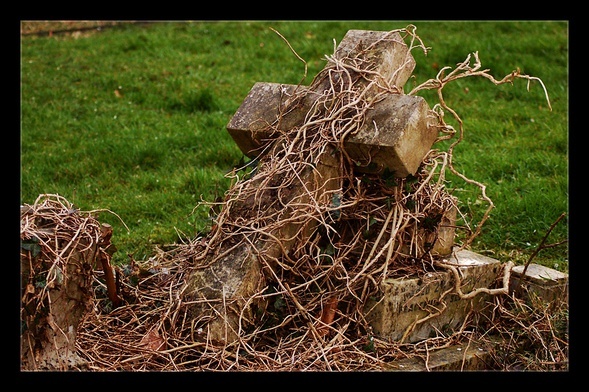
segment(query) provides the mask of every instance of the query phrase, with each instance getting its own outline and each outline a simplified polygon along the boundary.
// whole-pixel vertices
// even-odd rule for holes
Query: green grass
[[[435,76],[442,66],[454,67],[470,53],[478,50],[483,68],[499,79],[518,67],[523,73],[540,78],[546,84],[553,110],[549,111],[540,83],[532,83],[528,92],[525,80],[517,80],[511,85],[496,86],[484,78],[464,78],[445,87],[444,98],[464,122],[465,138],[454,151],[455,166],[471,179],[484,183],[496,207],[472,248],[500,259],[524,263],[561,212],[568,212],[568,26],[566,22],[427,22],[391,21],[233,22],[161,22],[150,24],[125,24],[86,36],[23,36],[21,44],[21,203],[32,204],[40,193],[57,193],[84,210],[107,209],[117,213],[129,228],[128,232],[115,215],[101,212],[99,220],[114,226],[115,262],[125,261],[128,253],[141,260],[152,256],[155,247],[174,243],[206,232],[210,224],[207,208],[194,209],[200,200],[213,201],[231,185],[225,174],[243,157],[225,127],[255,82],[299,83],[306,67],[270,27],[280,32],[308,65],[306,85],[325,64],[322,56],[333,53],[333,40],[340,41],[349,29],[390,30],[416,24],[418,34],[431,49],[427,56],[417,50],[413,52],[417,66],[405,90]],[[449,175],[449,186],[462,203],[461,210],[476,224],[487,206],[480,201],[480,191]],[[563,245],[540,252],[534,261],[564,271],[568,271],[568,245]],[[554,228],[548,243],[568,239],[568,218]],[[434,93],[422,93],[431,106],[437,102]]]

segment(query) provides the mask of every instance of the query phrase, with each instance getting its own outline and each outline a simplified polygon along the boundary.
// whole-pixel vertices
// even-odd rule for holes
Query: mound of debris
[[[209,233],[166,251],[159,250],[148,262],[113,268],[108,264],[111,232],[87,217],[76,231],[76,241],[56,238],[57,222],[49,222],[51,237],[43,237],[45,229],[29,234],[21,229],[23,244],[23,320],[27,327],[23,340],[25,356],[43,346],[40,329],[52,332],[44,341],[59,340],[76,359],[58,365],[77,369],[116,370],[395,370],[400,360],[423,355],[423,351],[447,346],[474,332],[477,324],[488,319],[490,297],[508,297],[512,266],[466,250],[494,206],[485,194],[485,187],[454,171],[451,151],[463,136],[444,121],[444,101],[431,107],[416,93],[424,89],[438,89],[460,76],[484,76],[499,84],[524,76],[515,72],[498,82],[467,60],[447,76],[440,75],[407,93],[403,89],[416,64],[411,52],[415,48],[427,50],[411,27],[387,32],[350,30],[310,86],[256,82],[226,128],[249,161],[231,174],[234,178]],[[459,200],[444,187],[446,169],[478,187],[489,208],[474,233],[468,233],[461,245],[454,243],[459,223]],[[32,369],[58,368],[54,360],[27,360],[23,366]],[[93,258],[103,266],[96,279],[102,292],[92,287]],[[436,142],[457,138],[446,152],[434,148]],[[44,249],[56,242],[63,247],[40,253],[34,249],[40,239]],[[21,219],[42,226],[46,223],[22,213]],[[64,295],[70,298],[70,307],[54,305]],[[56,322],[55,315],[63,313],[69,319]],[[70,218],[70,206],[60,214]],[[78,294],[67,291],[72,284]],[[78,255],[65,258],[65,251]]]

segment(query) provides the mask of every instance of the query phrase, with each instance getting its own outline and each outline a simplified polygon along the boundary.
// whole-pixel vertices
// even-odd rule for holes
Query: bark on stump
[[[60,233],[60,228],[56,224],[45,225],[37,231],[35,237],[25,239],[21,238],[20,264],[21,274],[21,369],[27,371],[37,371],[41,370],[60,371],[87,368],[87,362],[77,354],[76,346],[77,329],[83,317],[91,308],[94,296],[92,283],[94,267],[98,259],[106,256],[105,249],[109,247],[112,228],[106,224],[101,227],[95,242],[84,238],[69,242],[73,233]],[[21,219],[31,210],[25,206],[21,211]]]

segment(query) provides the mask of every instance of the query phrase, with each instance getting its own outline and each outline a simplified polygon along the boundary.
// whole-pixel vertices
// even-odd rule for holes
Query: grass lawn
[[[540,78],[548,90],[551,111],[540,83],[517,80],[512,84],[496,86],[485,78],[464,78],[444,88],[444,101],[457,112],[464,124],[464,139],[453,152],[456,168],[469,178],[483,183],[495,206],[472,249],[504,261],[525,263],[559,215],[567,214],[548,236],[547,244],[568,240],[568,24],[564,21],[451,22],[447,21],[305,21],[297,22],[241,21],[219,22],[187,22],[121,23],[106,28],[66,34],[23,34],[21,40],[21,204],[33,204],[40,194],[59,194],[84,211],[105,209],[99,220],[114,226],[115,263],[125,262],[129,253],[138,260],[150,258],[156,246],[161,247],[206,233],[211,224],[208,207],[197,207],[200,201],[213,201],[227,190],[231,182],[225,175],[244,158],[225,127],[254,83],[260,81],[297,84],[305,77],[305,66],[271,27],[279,32],[306,63],[307,75],[302,84],[309,85],[314,75],[325,66],[324,55],[333,54],[334,40],[339,42],[349,29],[394,30],[413,24],[430,52],[413,51],[417,65],[405,91],[435,76],[445,66],[454,68],[473,52],[478,52],[483,68],[499,80],[517,68],[524,74]],[[478,189],[449,174],[447,187],[461,200],[461,212],[476,224],[487,207]],[[567,243],[540,251],[534,262],[568,272],[568,247]],[[438,101],[435,93],[425,91],[422,95],[432,107]]]

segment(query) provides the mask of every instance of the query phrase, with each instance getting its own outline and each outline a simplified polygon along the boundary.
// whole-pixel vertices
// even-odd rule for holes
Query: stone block
[[[370,69],[374,74],[378,74],[378,83],[382,86],[396,87],[398,93],[402,93],[404,85],[410,77],[415,67],[416,63],[408,47],[399,33],[395,32],[360,30],[349,30],[339,44],[333,57],[342,65],[330,62],[325,66],[325,71],[347,65],[350,78],[354,78],[355,73],[354,69],[358,62],[370,62],[374,66]],[[327,79],[316,86],[315,91],[322,92],[329,88],[330,84]],[[373,88],[372,91],[367,91],[365,97],[369,99],[377,92]]]
[[[283,111],[291,104],[291,100],[297,88],[295,85],[287,85],[276,83],[256,82],[231,119],[226,128],[244,155],[250,158],[254,158],[260,154],[262,148],[275,138],[275,129],[286,130],[303,123],[307,111],[292,111],[288,114]],[[308,87],[298,87],[304,89]]]
[[[429,272],[419,276],[386,280],[382,282],[381,295],[365,305],[364,312],[376,335],[392,341],[407,342],[411,343],[437,336],[446,336],[461,326],[470,311],[478,312],[482,311],[489,296],[483,292],[470,299],[461,299],[454,289],[455,281],[450,271]],[[480,287],[490,288],[504,268],[499,261],[467,250],[462,250],[452,254],[444,261],[458,269],[462,279],[461,291],[466,294]]]
[[[350,135],[343,145],[347,153],[356,161],[358,170],[362,172],[381,172],[388,168],[398,177],[405,177],[410,174],[415,174],[424,157],[429,151],[438,136],[436,120],[423,97],[395,94],[390,94],[376,104],[367,113],[364,124],[356,134]],[[228,131],[245,156],[252,158],[258,155],[266,144],[275,138],[276,133],[303,124],[307,111],[301,110],[286,111],[291,102],[291,98],[296,89],[307,89],[299,86],[260,82],[255,84],[226,127]]]
[[[428,352],[427,362],[421,357],[414,356],[392,362],[389,366],[387,370],[392,371],[417,372],[461,371],[481,371],[490,370],[487,363],[492,360],[492,356],[499,342],[495,338],[495,341],[485,342],[481,342],[471,341],[464,343],[453,345],[439,349],[433,349]]]
[[[209,340],[226,344],[234,343],[238,338],[240,330],[257,321],[254,309],[259,309],[265,306],[264,301],[250,301],[265,285],[259,254],[264,254],[268,260],[279,257],[282,251],[289,252],[297,236],[308,239],[318,226],[317,221],[305,217],[306,212],[297,207],[301,204],[308,204],[312,199],[320,205],[329,205],[335,193],[341,191],[341,180],[338,175],[339,163],[335,157],[332,149],[328,148],[318,159],[317,165],[313,168],[309,166],[301,173],[299,186],[284,191],[284,207],[281,217],[288,222],[260,236],[251,235],[247,240],[239,241],[241,245],[236,247],[232,241],[225,242],[213,253],[206,260],[204,268],[196,268],[191,274],[183,291],[188,300],[201,303],[192,307],[192,315],[194,319],[199,318],[209,320],[207,327]],[[263,203],[270,196],[262,191],[259,200],[249,198],[233,204],[234,210],[258,210],[256,203]]]
[[[393,171],[396,177],[405,177],[410,174],[415,174],[423,159],[437,138],[438,130],[435,125],[437,120],[431,112],[427,103],[422,97],[406,95],[390,94],[368,111],[364,124],[357,133],[350,136],[345,142],[344,146],[347,152],[356,162],[360,171],[375,172],[379,173],[387,169]]]
[[[457,208],[456,206],[457,200],[455,199],[454,207],[444,213],[437,228],[437,237],[432,250],[432,254],[435,256],[445,256],[450,255],[454,246],[456,228]]]
[[[556,303],[561,302],[568,303],[568,274],[537,264],[529,264],[524,276],[524,265],[520,265],[512,267],[512,273],[510,283],[510,292],[513,292],[521,298],[526,298],[532,293],[546,303]]]
[[[428,219],[436,226],[427,228],[424,226],[417,225],[416,232],[410,231],[411,235],[411,242],[404,244],[401,248],[401,254],[410,255],[422,254],[429,249],[432,256],[446,256],[451,254],[454,246],[457,210],[456,205],[457,201],[454,197],[454,206],[444,212],[441,217],[425,215],[422,219]],[[430,211],[429,215],[435,215],[435,212]]]

